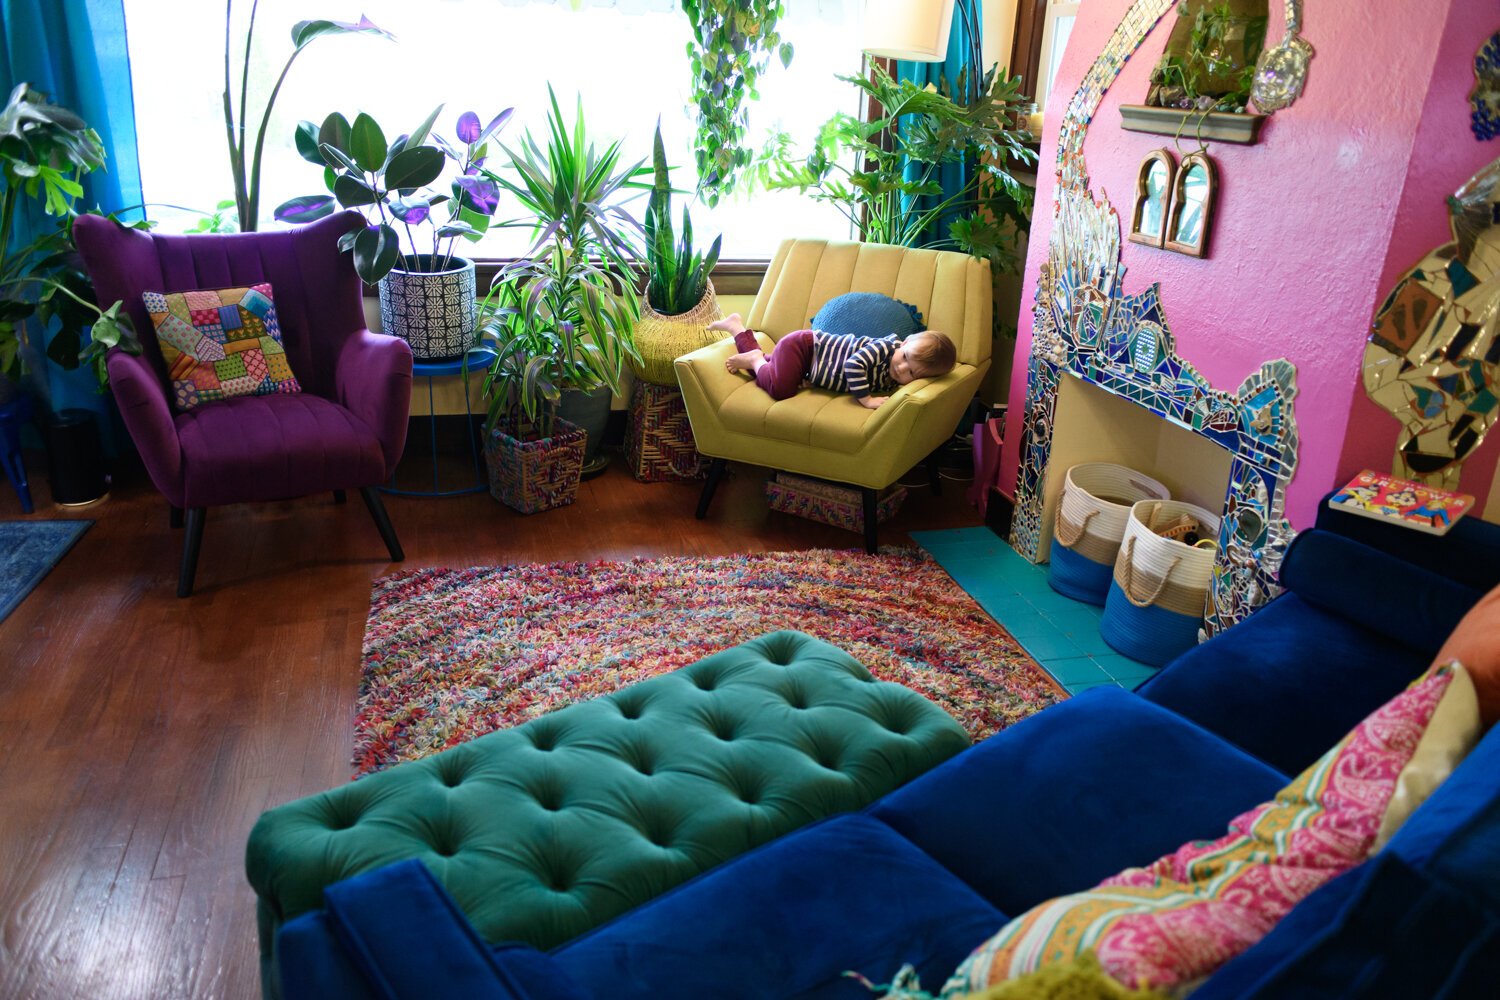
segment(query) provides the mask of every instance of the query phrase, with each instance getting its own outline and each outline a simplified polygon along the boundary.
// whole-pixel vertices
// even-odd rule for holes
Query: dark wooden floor
[[[54,508],[32,455],[36,517],[89,517],[98,522],[0,628],[0,998],[110,998],[251,997],[259,994],[253,899],[241,868],[246,835],[261,810],[348,780],[361,642],[372,580],[394,569],[358,497],[340,507],[327,498],[210,511],[195,596],[183,601],[173,596],[181,533],[169,528],[165,502],[135,472],[101,504],[78,511]],[[707,522],[694,521],[695,485],[635,483],[618,459],[604,475],[583,485],[576,505],[530,517],[516,515],[483,495],[440,499],[386,499],[412,567],[856,546],[858,536],[765,510],[762,469],[736,468],[723,485]],[[881,540],[901,543],[907,530],[978,524],[958,482],[937,498],[917,488]],[[0,479],[0,518],[22,517],[15,496]]]

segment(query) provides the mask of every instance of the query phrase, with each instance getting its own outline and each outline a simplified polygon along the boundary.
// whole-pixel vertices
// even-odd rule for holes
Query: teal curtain
[[[123,0],[0,0],[0,66],[6,95],[22,81],[81,115],[99,134],[106,151],[106,168],[85,178],[80,210],[116,211],[141,205],[142,196]],[[98,412],[107,447],[112,445],[109,395],[99,393],[92,374],[84,368],[67,373],[44,361],[53,409],[82,408]],[[16,221],[15,245],[22,245],[57,224],[36,205],[28,204],[26,214]]]
[[[965,95],[958,90],[959,73],[965,69],[970,49],[969,33],[965,26],[958,4],[955,4],[946,60],[939,63],[897,61],[896,78],[902,81],[910,80],[920,87],[930,83],[952,99],[963,103]],[[929,195],[915,199],[909,210],[921,211],[936,206],[945,198],[964,190],[969,180],[969,170],[965,164],[953,163],[942,166],[938,178],[942,188],[942,195]],[[951,210],[927,228],[922,245],[928,245],[948,239],[949,224],[961,213]],[[920,173],[914,165],[908,165],[905,175],[908,181],[917,181]],[[983,71],[971,67],[969,73]]]

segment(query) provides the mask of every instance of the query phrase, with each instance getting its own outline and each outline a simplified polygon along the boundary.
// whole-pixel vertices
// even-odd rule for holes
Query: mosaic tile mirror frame
[[[1084,78],[1064,113],[1058,143],[1056,212],[1047,261],[1041,267],[1037,288],[1016,508],[1010,541],[1019,553],[1036,562],[1047,525],[1043,524],[1044,493],[1060,379],[1068,373],[1149,409],[1161,417],[1210,438],[1231,453],[1232,462],[1203,634],[1211,635],[1240,620],[1277,594],[1280,561],[1295,532],[1284,516],[1286,489],[1295,471],[1298,439],[1293,407],[1296,368],[1285,358],[1266,362],[1234,391],[1217,390],[1179,354],[1155,283],[1139,294],[1124,295],[1120,216],[1106,198],[1096,201],[1090,191],[1083,150],[1088,128],[1104,96],[1138,46],[1174,4],[1174,0],[1136,0]]]

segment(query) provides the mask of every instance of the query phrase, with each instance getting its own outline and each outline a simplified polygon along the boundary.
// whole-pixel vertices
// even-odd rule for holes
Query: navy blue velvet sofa
[[[1128,866],[1146,863],[1190,840],[1220,836],[1232,816],[1268,798],[1358,722],[1420,674],[1464,612],[1500,579],[1500,529],[1469,519],[1438,540],[1327,511],[1287,552],[1281,579],[1287,591],[1242,624],[1181,656],[1135,693],[1100,687],[1060,703],[972,747],[860,812],[827,818],[729,862],[550,952],[484,943],[419,862],[403,862],[327,889],[325,909],[287,923],[278,941],[284,997],[647,998],[868,998],[846,969],[883,983],[908,962],[934,992],[969,951],[1015,915],[1052,896],[1083,889]],[[1202,1000],[1259,996],[1479,997],[1500,995],[1500,729],[1495,729],[1375,859],[1330,882],[1303,902],[1260,944],[1224,967],[1194,994]]]

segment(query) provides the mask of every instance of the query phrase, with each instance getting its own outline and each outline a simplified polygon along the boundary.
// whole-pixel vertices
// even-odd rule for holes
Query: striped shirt
[[[808,380],[812,385],[837,391],[848,391],[858,399],[871,395],[888,395],[899,387],[890,375],[890,362],[900,343],[894,334],[879,339],[814,331],[811,363]]]

